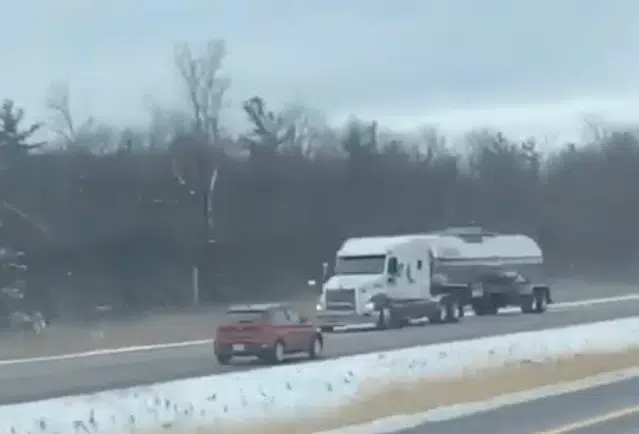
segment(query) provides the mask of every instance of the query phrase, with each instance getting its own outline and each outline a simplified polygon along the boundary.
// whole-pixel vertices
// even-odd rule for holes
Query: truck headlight
[[[318,311],[322,311],[323,309],[323,308],[322,304],[318,303],[316,306],[316,310]]]
[[[375,304],[373,302],[369,302],[365,304],[365,309],[368,311],[373,311],[375,308]]]

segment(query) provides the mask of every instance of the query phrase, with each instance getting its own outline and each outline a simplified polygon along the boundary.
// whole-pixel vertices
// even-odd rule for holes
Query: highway
[[[635,378],[593,388],[535,400],[447,421],[426,423],[418,427],[395,432],[397,434],[481,434],[485,433],[498,434],[639,434],[639,379]]]
[[[215,374],[258,367],[258,363],[244,363],[224,367],[215,363],[210,344],[100,355],[53,360],[0,365],[0,405],[110,389],[127,387],[177,379]],[[535,330],[633,316],[639,312],[639,300],[576,305],[559,303],[543,315],[503,314],[492,317],[467,317],[459,324],[416,326],[398,330],[339,333],[326,335],[324,357],[334,357],[474,338],[520,331]]]

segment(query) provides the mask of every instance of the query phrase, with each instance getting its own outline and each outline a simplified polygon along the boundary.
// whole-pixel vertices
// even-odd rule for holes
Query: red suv
[[[231,306],[227,311],[223,322],[217,329],[214,345],[215,354],[220,364],[228,364],[231,358],[237,356],[255,356],[264,362],[273,363],[281,363],[287,355],[304,353],[312,359],[319,357],[323,349],[323,336],[316,326],[290,306],[279,304],[256,305]]]

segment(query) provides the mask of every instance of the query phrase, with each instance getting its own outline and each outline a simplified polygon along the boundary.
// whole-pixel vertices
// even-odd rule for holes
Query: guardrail
[[[253,422],[298,419],[331,405],[337,405],[360,394],[362,385],[377,384],[381,387],[389,383],[420,378],[453,377],[476,370],[498,367],[515,362],[546,361],[579,353],[623,350],[639,343],[639,317],[554,329],[519,333],[353,356],[310,363],[295,364],[158,384],[0,407],[0,433],[15,434],[133,434],[181,428],[195,432],[198,427],[215,426],[237,422]]]

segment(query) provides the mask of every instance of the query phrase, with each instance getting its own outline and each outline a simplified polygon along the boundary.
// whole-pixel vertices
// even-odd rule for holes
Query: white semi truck
[[[526,236],[486,232],[477,227],[455,227],[432,233],[378,237],[348,238],[337,251],[333,276],[323,279],[322,291],[317,307],[317,317],[321,328],[326,331],[343,326],[374,323],[380,329],[400,327],[415,319],[426,318],[432,323],[457,322],[464,314],[465,307],[470,306],[476,315],[494,315],[502,306],[519,306],[524,313],[544,312],[551,300],[550,289],[543,271],[543,254],[535,241]]]

